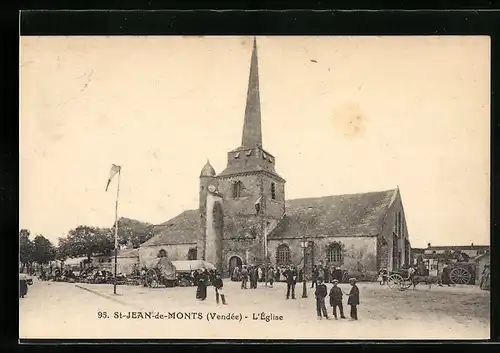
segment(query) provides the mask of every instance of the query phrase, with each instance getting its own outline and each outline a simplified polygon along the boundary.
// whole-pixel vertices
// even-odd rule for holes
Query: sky
[[[286,199],[376,191],[400,188],[412,246],[459,244],[489,244],[490,200],[490,38],[485,36],[339,37],[295,37],[257,36],[263,135],[263,148],[275,156],[277,172],[286,179]],[[240,146],[253,37],[146,36],[133,37],[21,37],[20,66],[20,226],[55,242],[78,224],[111,227],[114,221],[117,180],[104,192],[112,163],[122,166],[118,215],[156,224],[164,222],[185,210],[198,208],[198,175],[208,158],[218,173],[225,168],[228,151]]]

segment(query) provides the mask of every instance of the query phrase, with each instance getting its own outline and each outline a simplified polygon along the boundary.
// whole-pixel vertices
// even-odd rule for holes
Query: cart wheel
[[[387,282],[388,286],[392,289],[399,289],[403,288],[404,280],[402,276],[398,274],[391,274],[388,279]]]
[[[405,290],[411,287],[412,285],[412,281],[408,279],[407,279],[403,280],[403,281],[401,290]]]
[[[159,285],[159,279],[157,274],[155,270],[153,269],[149,269],[146,274],[146,283],[148,287],[153,288],[157,288]]]
[[[460,267],[455,267],[450,273],[450,279],[453,284],[469,284],[471,280],[471,274],[467,269]]]

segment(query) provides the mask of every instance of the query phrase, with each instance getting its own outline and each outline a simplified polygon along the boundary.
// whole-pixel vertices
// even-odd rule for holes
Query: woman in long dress
[[[208,277],[205,271],[201,270],[197,278],[197,286],[196,297],[197,299],[202,301],[206,299],[207,295],[207,287]]]

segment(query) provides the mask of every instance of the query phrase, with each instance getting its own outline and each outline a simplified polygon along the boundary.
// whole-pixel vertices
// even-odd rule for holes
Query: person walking
[[[219,295],[222,302],[223,305],[227,305],[223,289],[223,282],[219,273],[216,273],[215,278],[213,281],[213,285],[215,289],[216,297],[216,304],[219,304]]]
[[[291,293],[292,299],[296,299],[295,296],[295,288],[297,277],[297,273],[296,269],[291,266],[290,265],[286,271],[285,270],[285,275],[287,284],[287,288],[286,299],[289,299]]]
[[[274,279],[275,276],[274,269],[271,265],[268,269],[268,277],[267,277],[271,288],[273,287]]]
[[[240,275],[241,277],[241,289],[247,289],[248,273],[248,271],[246,265],[243,265],[242,268]]]
[[[338,280],[334,278],[333,282],[333,286],[330,291],[329,295],[330,299],[330,305],[333,309],[333,315],[337,321],[338,318],[337,315],[337,307],[338,307],[341,319],[345,319],[346,317],[344,316],[342,300],[343,295],[342,291],[338,286]]]
[[[356,280],[355,278],[351,278],[350,277],[349,282],[351,286],[351,289],[348,295],[348,300],[347,304],[350,305],[350,316],[351,316],[350,320],[358,320],[357,310],[357,306],[358,306],[360,301],[359,298],[359,289],[356,284]]]
[[[323,316],[327,319],[329,319],[327,312],[327,310],[325,304],[325,297],[326,297],[328,293],[326,285],[323,283],[323,279],[322,278],[318,278],[318,283],[316,287],[315,293],[316,303],[316,308],[317,312],[318,320],[321,320]]]

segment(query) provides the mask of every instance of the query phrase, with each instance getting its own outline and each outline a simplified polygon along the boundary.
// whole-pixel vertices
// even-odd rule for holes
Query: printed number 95
[[[99,311],[97,315],[99,319],[103,318],[107,318],[108,316],[106,312],[103,312]]]

